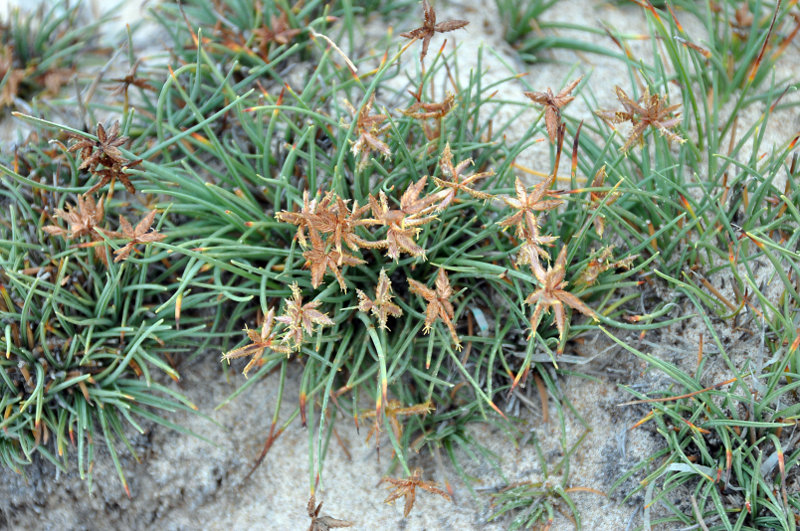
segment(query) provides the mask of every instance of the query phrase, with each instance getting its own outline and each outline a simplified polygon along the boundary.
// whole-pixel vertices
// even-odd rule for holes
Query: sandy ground
[[[151,425],[144,434],[134,434],[132,440],[142,460],[138,463],[126,454],[122,459],[133,497],[126,498],[110,459],[100,444],[92,493],[74,472],[58,478],[51,466],[37,463],[27,469],[28,481],[7,471],[0,480],[0,528],[29,529],[307,529],[308,521],[305,510],[309,489],[309,433],[295,421],[278,440],[264,463],[247,482],[242,480],[261,449],[268,430],[277,388],[275,376],[269,377],[220,410],[213,409],[244,381],[236,372],[227,380],[219,365],[219,352],[211,351],[179,370],[183,376],[180,389],[219,425],[196,415],[176,413],[168,418],[209,439],[213,444]],[[365,443],[366,431],[357,432],[350,419],[340,419],[337,429],[343,445],[332,442],[316,499],[324,502],[323,513],[354,522],[354,529],[506,529],[508,521],[487,522],[491,512],[487,494],[509,482],[544,480],[538,459],[531,444],[516,445],[492,425],[473,425],[473,436],[496,455],[500,474],[490,460],[459,456],[467,474],[476,478],[477,498],[463,485],[447,459],[419,458],[430,479],[453,486],[454,503],[421,492],[409,518],[402,518],[402,503],[384,505],[385,489],[377,484],[386,472],[387,458],[379,462],[373,445]],[[574,369],[592,377],[570,376],[558,381],[564,394],[588,424],[588,434],[571,461],[569,485],[607,492],[617,478],[661,446],[660,436],[647,427],[628,429],[647,412],[643,407],[618,407],[631,397],[617,386],[623,384],[643,390],[668,387],[672,382],[659,373],[648,372],[641,362],[599,335],[586,337],[578,353],[588,356],[601,352],[592,362]],[[551,62],[524,66],[501,36],[494,6],[470,1],[441,5],[440,18],[456,17],[471,20],[467,31],[452,34],[447,46],[458,45],[458,61],[463,71],[473,64],[479,45],[492,49],[498,58],[488,61],[486,80],[506,78],[510,72],[500,58],[515,72],[528,71],[525,79],[534,90],[561,86],[581,73],[591,79],[592,95],[600,108],[616,108],[613,86],[627,78],[612,59],[557,51],[543,53]],[[638,484],[630,479],[609,497],[582,491],[574,495],[585,529],[612,530],[632,528],[642,524],[643,493],[621,501]],[[622,340],[692,370],[703,323],[694,319],[668,330],[650,332],[644,337],[619,333]],[[545,18],[595,25],[601,20],[629,32],[645,32],[645,20],[638,8],[572,0],[565,0]],[[536,389],[523,389],[532,406],[518,407],[520,429],[538,440],[551,466],[561,458],[558,422],[544,423]],[[781,142],[800,128],[792,114],[773,119],[766,145]],[[517,162],[544,171],[549,170],[549,149],[544,141],[525,152]],[[725,325],[720,330],[737,364],[742,362],[752,344]],[[296,365],[287,386],[281,419],[289,416],[298,393],[299,369]],[[573,413],[566,413],[568,447],[586,431]],[[129,2],[117,22],[119,28],[141,17],[139,2]],[[585,97],[579,97],[569,108],[569,114],[584,119],[592,111]],[[508,136],[518,135],[540,114],[533,108],[519,115],[519,125]],[[706,375],[709,384],[726,379],[722,364],[711,363]],[[530,88],[518,82],[507,91],[506,98],[523,100],[522,91]],[[776,73],[787,74],[798,52],[795,45]],[[642,302],[646,306],[669,294],[652,291],[643,293]],[[573,524],[559,514],[552,529],[573,529]],[[381,25],[368,22],[364,36],[381,31]],[[755,109],[742,118],[755,120],[760,111]],[[437,36],[430,49],[438,49],[442,40]]]

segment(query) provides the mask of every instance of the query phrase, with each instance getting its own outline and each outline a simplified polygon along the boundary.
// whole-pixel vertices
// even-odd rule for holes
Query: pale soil
[[[244,381],[237,372],[226,379],[219,366],[219,352],[211,351],[179,370],[183,377],[180,389],[222,428],[199,416],[175,412],[169,419],[213,441],[214,445],[155,426],[131,439],[142,460],[138,463],[124,453],[123,464],[133,496],[127,499],[102,443],[94,472],[93,492],[73,473],[57,478],[51,466],[37,463],[27,469],[28,481],[5,471],[0,481],[0,528],[35,529],[307,529],[305,509],[309,491],[309,433],[295,421],[277,441],[263,464],[247,482],[241,481],[265,442],[277,389],[277,376],[270,376],[221,410],[213,410]],[[489,425],[474,425],[472,434],[498,457],[502,477],[487,459],[474,461],[461,452],[460,461],[482,495],[475,499],[460,481],[445,455],[439,460],[422,455],[416,463],[426,469],[426,478],[453,486],[454,504],[421,492],[410,516],[403,520],[401,501],[392,506],[382,503],[387,491],[377,484],[388,469],[388,449],[378,463],[374,445],[365,443],[366,430],[357,433],[350,418],[337,423],[338,433],[350,454],[332,440],[316,500],[324,502],[323,512],[355,523],[354,529],[504,529],[508,521],[489,523],[488,493],[508,483],[543,480],[538,458],[531,443],[515,446],[501,430]],[[591,428],[570,462],[570,486],[591,488],[605,492],[628,469],[661,447],[661,438],[649,425],[628,429],[649,411],[644,406],[618,407],[631,396],[617,387],[621,384],[643,391],[668,388],[672,383],[663,374],[649,371],[641,362],[599,334],[586,337],[575,353],[598,358],[573,369],[594,379],[571,375],[558,381],[564,394]],[[509,84],[503,98],[524,101],[523,90],[561,87],[580,73],[590,77],[591,98],[579,97],[569,108],[570,115],[587,119],[594,108],[616,108],[613,85],[627,83],[627,74],[612,59],[563,51],[543,52],[552,62],[524,66],[501,37],[494,8],[473,0],[451,3],[440,10],[440,18],[456,17],[471,20],[468,30],[449,34],[448,46],[459,45],[458,62],[463,72],[474,62],[478,46],[490,47],[514,72],[527,71],[527,88],[519,82]],[[587,491],[573,494],[586,529],[627,529],[642,525],[643,491],[622,502],[638,483],[631,478],[608,498]],[[700,334],[705,332],[707,356],[715,356],[702,320],[694,318],[669,330],[653,331],[640,338],[638,333],[616,333],[624,341],[693,372]],[[645,18],[635,6],[616,7],[605,3],[566,0],[545,17],[596,26],[602,20],[629,33],[646,32]],[[551,467],[561,458],[555,405],[550,398],[550,422],[544,425],[538,392],[533,385],[522,391],[530,406],[512,402],[512,412],[519,412],[519,428],[537,439]],[[715,322],[734,362],[741,366],[758,346],[758,337]],[[771,121],[765,145],[780,143],[800,129],[796,115],[788,113]],[[545,141],[530,147],[517,162],[542,171],[549,171],[549,149]],[[288,380],[281,420],[291,413],[298,393],[300,369],[295,365]],[[585,431],[575,415],[565,407],[566,443],[570,447]],[[730,378],[723,364],[715,359],[702,378],[708,385]],[[498,59],[487,59],[486,81],[508,77],[509,69]],[[661,299],[675,296],[662,287],[642,294],[643,313]],[[534,108],[519,114],[517,128],[508,135],[519,134],[540,114]],[[799,50],[794,45],[776,73],[788,75]],[[132,2],[118,24],[141,17],[138,6]],[[553,529],[573,529],[571,522],[558,514]],[[368,23],[364,38],[383,30],[377,21]],[[695,313],[688,301],[678,299],[680,312]],[[762,110],[753,109],[741,121],[756,120]],[[647,53],[649,44],[634,43],[635,53]],[[717,278],[714,283],[726,290],[730,279]],[[761,332],[758,323],[743,323],[745,329]],[[439,49],[441,38],[434,38],[430,51]],[[520,109],[509,107],[504,116],[511,117]],[[597,37],[599,43],[613,46],[605,37]],[[671,500],[682,507],[687,500]]]

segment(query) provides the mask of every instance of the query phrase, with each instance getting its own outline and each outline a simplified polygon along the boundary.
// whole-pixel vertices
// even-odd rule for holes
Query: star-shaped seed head
[[[418,295],[424,299],[427,303],[425,324],[424,329],[425,333],[429,333],[433,324],[437,319],[441,319],[447,327],[457,350],[461,350],[462,346],[452,321],[454,318],[454,309],[453,304],[449,300],[453,293],[447,274],[443,268],[439,268],[435,283],[435,289],[430,289],[425,285],[413,279],[407,278],[411,292]]]
[[[333,320],[326,313],[320,312],[317,308],[321,305],[321,301],[314,301],[303,304],[303,296],[296,281],[290,287],[292,294],[291,299],[285,299],[284,313],[275,320],[286,325],[287,331],[282,341],[290,343],[294,350],[299,350],[302,345],[304,333],[310,336],[315,330],[315,323],[326,327],[335,324]]]
[[[320,516],[322,502],[318,505],[316,505],[313,493],[307,505],[307,511],[308,515],[312,520],[308,531],[328,531],[334,528],[340,528],[351,527],[355,524],[351,522],[342,520],[326,515]]]
[[[422,0],[423,14],[424,18],[422,26],[408,32],[402,33],[399,36],[410,39],[422,39],[422,47],[420,55],[420,61],[422,62],[427,53],[428,47],[431,39],[435,33],[443,33],[453,31],[464,27],[470,23],[464,20],[449,20],[439,23],[436,22],[436,14],[434,8],[429,4],[427,0]]]
[[[393,297],[391,283],[384,269],[382,267],[375,291],[375,299],[371,300],[363,291],[357,289],[357,294],[359,301],[358,307],[361,312],[371,312],[378,320],[380,328],[388,329],[386,322],[390,316],[395,317],[399,317],[403,314],[401,308],[392,302]]]
[[[54,235],[61,236],[67,239],[72,239],[87,235],[95,240],[100,237],[94,230],[102,221],[104,217],[104,207],[102,198],[96,203],[92,196],[84,197],[78,195],[77,202],[77,209],[71,205],[67,205],[67,210],[56,209],[55,212],[56,217],[61,218],[69,224],[69,229],[64,229],[56,225],[43,226],[43,230],[49,234]]]
[[[253,356],[243,370],[243,375],[246,377],[251,368],[257,364],[262,357],[265,350],[267,349],[287,355],[291,354],[291,349],[287,346],[280,343],[278,337],[278,333],[274,329],[275,320],[274,309],[270,309],[264,319],[260,333],[256,330],[245,328],[244,330],[252,343],[225,353],[222,357],[223,360],[229,360],[247,356]]]
[[[548,135],[552,143],[555,143],[558,137],[558,131],[561,120],[561,109],[576,98],[570,94],[582,79],[582,77],[573,81],[557,94],[554,95],[551,89],[547,88],[545,92],[525,92],[524,94],[533,101],[545,107],[545,122]]]
[[[538,326],[542,312],[548,312],[552,307],[555,317],[556,326],[559,332],[559,338],[563,340],[566,320],[564,304],[592,318],[597,319],[596,313],[578,298],[564,289],[568,283],[564,280],[566,272],[566,257],[567,247],[564,246],[559,254],[554,266],[544,270],[535,254],[531,257],[530,265],[535,277],[540,285],[538,289],[531,293],[525,300],[526,304],[535,305],[534,311],[530,319],[533,334]]]
[[[121,213],[119,219],[120,228],[122,232],[103,231],[107,236],[118,238],[122,237],[129,240],[127,244],[113,253],[116,255],[114,262],[118,262],[128,258],[131,252],[135,250],[135,245],[144,244],[162,240],[167,236],[154,230],[149,231],[157,212],[156,210],[152,210],[133,228],[130,223]]]
[[[656,94],[651,95],[646,87],[643,94],[637,101],[632,100],[618,85],[614,90],[623,108],[623,111],[596,111],[597,115],[611,125],[629,121],[633,128],[621,151],[625,153],[638,141],[641,146],[644,141],[644,133],[649,126],[657,130],[669,140],[681,143],[687,141],[670,130],[680,124],[680,113],[670,116],[675,111],[680,108],[680,104],[668,106],[666,99]]]
[[[381,482],[389,483],[388,488],[393,490],[383,502],[390,503],[403,496],[405,500],[404,513],[404,518],[407,517],[414,505],[416,493],[416,489],[419,488],[443,497],[451,502],[451,497],[434,483],[422,480],[422,470],[419,468],[415,468],[410,477],[405,479],[384,477]]]
[[[473,183],[481,179],[494,175],[493,171],[482,172],[465,176],[461,175],[473,162],[471,158],[466,159],[460,162],[456,165],[453,164],[453,156],[448,142],[442,152],[440,159],[440,165],[443,175],[450,178],[447,180],[434,178],[435,183],[444,189],[442,199],[437,205],[437,210],[443,210],[454,200],[457,193],[462,192],[477,199],[491,199],[492,195],[472,188]]]

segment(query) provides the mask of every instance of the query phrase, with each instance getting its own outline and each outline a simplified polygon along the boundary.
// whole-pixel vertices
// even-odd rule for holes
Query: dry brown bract
[[[311,242],[311,248],[303,253],[303,256],[306,260],[305,266],[310,268],[312,285],[315,289],[321,285],[325,273],[327,269],[331,270],[337,280],[341,290],[347,293],[347,287],[343,276],[339,268],[343,265],[353,266],[365,263],[364,260],[351,255],[345,252],[338,251],[334,249],[330,249],[327,242],[323,242],[318,232],[313,227],[309,230]]]
[[[333,325],[334,321],[325,313],[321,312],[316,309],[321,305],[321,301],[314,301],[304,304],[300,288],[296,282],[290,286],[292,293],[292,299],[285,299],[285,305],[284,314],[276,318],[276,321],[283,323],[287,326],[287,331],[285,336],[282,340],[285,342],[291,342],[293,350],[299,350],[302,344],[303,336],[304,332],[309,335],[314,332],[314,324],[324,325]]]
[[[425,326],[424,329],[425,333],[429,333],[433,324],[437,319],[441,319],[447,326],[456,348],[460,350],[462,346],[452,321],[454,317],[454,308],[449,299],[453,294],[447,274],[443,268],[439,268],[435,284],[435,290],[430,289],[425,285],[411,278],[407,279],[410,287],[410,291],[422,297],[427,302]]]
[[[638,140],[641,146],[643,142],[643,134],[647,127],[652,127],[657,130],[669,140],[682,143],[686,140],[669,130],[680,123],[680,112],[670,119],[669,115],[679,108],[680,104],[666,106],[666,99],[656,94],[651,95],[646,87],[644,93],[638,101],[634,101],[617,85],[615,92],[624,109],[623,111],[596,111],[597,115],[611,125],[627,122],[631,122],[633,129],[621,150],[624,154]]]
[[[561,122],[561,109],[576,97],[570,94],[581,80],[582,77],[579,78],[573,81],[561,91],[558,94],[554,95],[551,89],[547,88],[545,92],[524,92],[526,96],[536,103],[545,106],[545,120],[547,132],[552,143],[555,143],[557,139],[559,126]]]
[[[139,244],[145,244],[162,240],[167,236],[159,233],[155,230],[148,232],[154,220],[157,210],[152,210],[133,228],[126,218],[121,215],[119,217],[120,227],[123,233],[107,231],[102,231],[110,237],[119,238],[125,238],[129,240],[127,244],[113,253],[116,255],[114,262],[118,262],[128,258],[131,252],[135,250],[135,246]]]
[[[270,309],[267,314],[262,325],[261,332],[247,328],[244,330],[252,343],[225,353],[222,357],[223,360],[229,360],[247,356],[253,356],[243,370],[243,375],[246,377],[251,368],[258,363],[266,349],[283,354],[290,355],[291,349],[287,346],[279,343],[277,333],[274,329],[275,320],[274,315],[274,310]]]
[[[399,36],[410,39],[422,39],[422,47],[420,55],[420,61],[422,62],[427,53],[430,40],[436,32],[443,33],[453,31],[464,27],[470,23],[464,20],[449,20],[436,24],[436,14],[434,8],[429,4],[427,0],[422,0],[423,13],[424,17],[423,25],[420,27],[405,33],[401,33]]]
[[[391,150],[388,145],[378,138],[389,129],[389,124],[379,127],[388,117],[383,114],[370,115],[376,94],[372,93],[367,102],[357,111],[346,99],[344,102],[348,110],[356,118],[356,133],[358,136],[357,140],[353,143],[351,150],[354,155],[360,156],[360,160],[358,164],[359,169],[363,169],[366,166],[370,151],[377,151],[387,157],[391,157]]]
[[[535,332],[543,311],[549,312],[550,307],[554,310],[556,324],[560,339],[563,339],[565,328],[565,317],[564,304],[592,318],[597,319],[596,313],[574,295],[564,290],[567,284],[564,280],[566,269],[566,256],[567,248],[565,245],[559,254],[554,267],[549,267],[546,272],[541,265],[537,257],[533,256],[530,265],[533,272],[541,287],[530,294],[524,301],[528,304],[536,306],[530,320],[532,329],[531,334]]]
[[[390,503],[401,497],[405,497],[404,517],[407,517],[414,505],[416,493],[416,489],[419,488],[443,497],[451,502],[450,496],[433,482],[422,481],[422,470],[419,468],[415,468],[411,476],[406,479],[401,479],[385,477],[381,480],[390,484],[388,488],[393,490],[383,502]]]
[[[377,285],[375,289],[375,299],[371,300],[363,291],[357,289],[357,294],[359,301],[358,309],[364,313],[371,312],[378,320],[380,328],[388,329],[386,322],[390,316],[395,317],[399,317],[403,314],[401,308],[392,302],[393,297],[391,283],[384,269],[382,267]]]
[[[314,494],[312,495],[309,500],[307,507],[308,515],[312,520],[308,531],[328,531],[329,529],[350,527],[355,525],[351,522],[337,519],[327,515],[319,516],[322,506],[322,502],[318,505],[316,505]]]
[[[454,166],[453,161],[453,156],[448,142],[443,151],[440,160],[440,165],[443,175],[449,177],[449,180],[434,178],[435,183],[446,190],[442,200],[436,207],[441,210],[445,208],[452,202],[459,191],[478,199],[490,199],[493,195],[470,188],[472,184],[481,179],[494,175],[494,171],[481,172],[476,174],[465,176],[460,175],[473,162],[471,158],[462,161]]]

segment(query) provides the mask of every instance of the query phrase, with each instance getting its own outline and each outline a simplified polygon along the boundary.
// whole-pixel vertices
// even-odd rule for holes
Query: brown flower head
[[[268,48],[270,43],[274,42],[280,45],[285,45],[292,41],[297,35],[301,33],[300,29],[290,27],[287,14],[282,11],[279,17],[271,15],[269,26],[265,25],[252,31],[259,48],[263,60],[268,63]]]
[[[314,301],[303,304],[303,299],[299,285],[295,282],[290,286],[292,293],[292,297],[285,300],[284,314],[277,317],[276,321],[283,323],[287,326],[287,331],[282,341],[289,342],[294,350],[299,350],[302,345],[303,337],[304,333],[309,335],[313,333],[315,324],[326,326],[333,325],[334,321],[325,313],[321,312],[316,309],[321,305],[321,301]]]
[[[416,489],[419,488],[443,497],[451,502],[450,496],[433,482],[427,482],[422,480],[422,470],[416,467],[410,477],[406,479],[384,477],[382,481],[390,484],[388,488],[394,490],[390,494],[383,502],[390,503],[401,497],[405,497],[404,517],[407,517],[413,507],[415,500]]]
[[[112,163],[112,165],[100,169],[91,170],[95,176],[99,177],[99,181],[83,194],[85,195],[91,195],[106,184],[117,180],[122,183],[129,193],[135,194],[136,190],[131,182],[126,170],[137,166],[143,162],[141,158],[133,161],[127,161],[123,164]]]
[[[126,218],[120,214],[119,218],[121,233],[103,230],[104,233],[110,237],[119,238],[125,238],[129,240],[127,244],[113,253],[116,255],[114,262],[118,262],[127,258],[137,245],[163,240],[167,236],[154,230],[149,231],[157,212],[156,210],[152,210],[133,228]]]
[[[466,176],[461,175],[469,165],[473,162],[471,158],[466,159],[460,162],[456,165],[453,164],[453,156],[448,142],[442,152],[440,160],[440,165],[443,175],[449,177],[449,180],[434,178],[435,183],[446,190],[441,201],[437,206],[437,209],[444,209],[452,202],[458,192],[462,192],[478,199],[490,199],[493,195],[470,188],[478,180],[494,175],[494,171],[483,172]]]
[[[567,247],[564,246],[559,254],[554,267],[550,267],[545,271],[539,262],[538,258],[534,255],[531,260],[531,268],[540,286],[526,298],[525,303],[536,306],[530,319],[533,335],[539,322],[542,312],[549,312],[550,307],[554,310],[556,324],[560,339],[564,338],[566,316],[565,318],[564,304],[592,318],[597,319],[595,312],[574,295],[564,290],[567,284],[564,280],[566,269],[566,257]]]
[[[548,191],[555,179],[555,172],[550,177],[537,184],[529,194],[519,178],[516,179],[515,185],[516,197],[504,197],[503,200],[508,206],[517,211],[497,223],[503,227],[515,226],[518,237],[538,246],[551,243],[556,239],[551,236],[544,236],[540,234],[538,213],[554,209],[564,202],[559,199],[545,201],[544,196],[551,195]],[[547,252],[540,248],[537,252],[546,256]]]
[[[436,203],[442,199],[436,194],[420,197],[428,177],[424,177],[415,183],[410,184],[401,197],[399,210],[390,208],[386,194],[381,190],[377,199],[374,195],[369,195],[369,204],[375,224],[380,224],[388,227],[386,239],[370,243],[373,248],[385,248],[387,256],[397,261],[402,252],[415,256],[425,257],[425,249],[418,245],[415,240],[419,232],[419,227],[434,220],[436,216],[431,214],[436,210]]]
[[[559,126],[561,122],[561,109],[576,97],[570,94],[582,79],[582,77],[573,81],[557,94],[554,95],[551,89],[547,88],[545,92],[524,92],[526,96],[536,103],[545,106],[545,122],[548,135],[552,143],[555,143],[557,139]]]
[[[369,155],[372,151],[378,151],[386,157],[391,157],[391,150],[387,144],[378,138],[390,128],[388,124],[381,127],[378,126],[389,118],[383,114],[370,114],[375,97],[374,91],[365,104],[358,111],[345,99],[344,103],[350,113],[354,115],[356,122],[356,133],[358,136],[351,149],[353,154],[361,157],[357,168],[362,169],[366,166]]]
[[[70,132],[68,136],[78,140],[67,150],[71,152],[80,151],[82,162],[78,170],[89,168],[94,169],[101,165],[111,168],[114,164],[123,165],[129,162],[122,154],[118,147],[127,143],[128,137],[119,137],[119,122],[115,122],[107,133],[101,122],[97,124],[96,131],[97,141]]]
[[[376,224],[377,220],[363,219],[364,214],[370,210],[369,204],[359,207],[358,202],[354,202],[352,210],[346,205],[349,202],[338,197],[333,201],[333,192],[328,192],[316,211],[305,216],[309,227],[329,236],[328,242],[333,241],[334,248],[340,257],[344,257],[343,243],[350,249],[355,251],[362,248],[371,246],[371,242],[363,239],[355,233],[355,227]]]
[[[441,319],[446,325],[449,331],[456,348],[460,350],[462,346],[452,321],[454,317],[454,309],[453,304],[449,300],[453,293],[447,274],[443,268],[439,268],[435,284],[435,289],[432,290],[425,285],[411,278],[407,278],[411,292],[420,296],[427,302],[425,326],[424,329],[425,333],[429,333],[433,324],[437,319]]]
[[[626,122],[630,122],[633,127],[630,135],[621,149],[623,153],[627,152],[636,141],[643,145],[643,134],[648,127],[656,129],[669,140],[682,143],[686,140],[669,130],[680,124],[679,112],[672,117],[668,116],[680,107],[680,103],[670,106],[666,106],[666,99],[656,94],[651,95],[646,87],[644,93],[638,101],[633,101],[618,85],[615,90],[618,99],[622,105],[624,110],[620,111],[596,111],[597,115],[611,125]]]
[[[308,190],[304,190],[303,195],[303,205],[299,212],[284,211],[278,212],[275,216],[278,221],[293,224],[297,226],[297,231],[295,237],[303,247],[307,247],[306,230],[309,226],[309,221],[316,212],[317,208],[317,199],[309,200]],[[322,209],[326,208],[333,196],[326,194],[320,205]]]
[[[69,229],[67,230],[56,225],[43,226],[43,230],[49,234],[54,235],[61,236],[67,239],[77,238],[86,235],[90,236],[95,240],[101,237],[94,230],[102,221],[104,217],[104,207],[102,197],[97,204],[91,196],[86,197],[78,196],[77,201],[77,209],[71,205],[67,205],[67,210],[55,209],[55,216],[69,223]]]
[[[427,0],[422,0],[423,14],[424,18],[422,26],[405,33],[401,33],[399,36],[410,39],[422,39],[422,47],[420,55],[420,61],[422,62],[427,53],[428,47],[431,39],[436,32],[443,33],[453,31],[464,27],[470,23],[464,20],[448,20],[437,24],[436,19],[436,14],[434,8],[429,4]]]
[[[274,310],[270,309],[265,317],[260,333],[256,330],[245,328],[244,330],[252,343],[225,353],[222,357],[223,360],[229,360],[247,356],[253,356],[243,370],[243,375],[246,377],[251,368],[258,363],[266,349],[283,354],[290,355],[291,349],[287,346],[279,343],[277,333],[274,329],[275,320],[274,315]]]
[[[319,516],[323,502],[316,506],[314,494],[308,501],[307,510],[308,515],[312,520],[308,531],[328,531],[334,528],[340,528],[351,527],[355,524],[351,522],[337,519],[327,515]]]
[[[312,287],[317,288],[322,282],[326,270],[330,269],[339,283],[340,288],[343,292],[347,292],[347,286],[339,268],[343,265],[353,266],[365,263],[363,259],[330,248],[328,242],[323,242],[319,234],[315,229],[311,228],[309,231],[311,242],[311,248],[303,253],[304,258],[306,258],[305,266],[310,268],[311,272]]]
[[[111,89],[110,95],[118,95],[122,94],[124,99],[125,105],[127,107],[129,99],[128,95],[129,87],[134,86],[140,89],[155,92],[156,88],[146,79],[136,77],[137,71],[142,59],[137,59],[126,75],[120,78],[112,78],[111,81],[117,85]]]
[[[361,312],[371,312],[378,320],[380,328],[388,329],[386,324],[389,316],[396,317],[402,316],[402,309],[391,301],[393,297],[391,283],[384,269],[382,267],[375,291],[375,299],[371,300],[363,291],[357,289],[357,294],[359,301],[358,307]]]

